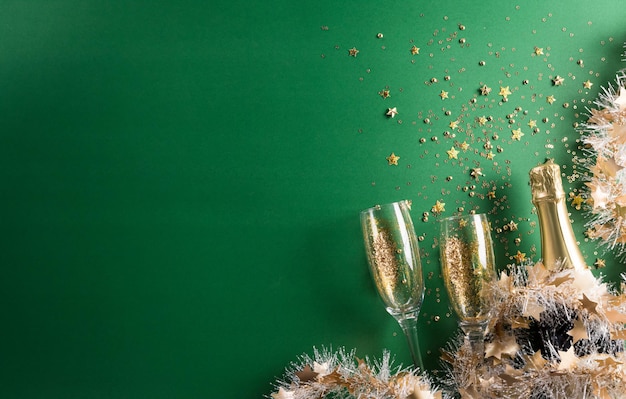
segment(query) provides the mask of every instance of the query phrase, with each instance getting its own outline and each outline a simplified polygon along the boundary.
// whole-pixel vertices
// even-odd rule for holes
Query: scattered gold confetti
[[[492,89],[486,85],[483,85],[480,89],[480,91],[483,96],[487,96],[491,91]]]
[[[598,257],[594,263],[594,265],[596,268],[597,269],[605,268],[606,266],[606,261],[603,259],[599,258]]]
[[[447,92],[443,90],[442,90],[440,94],[438,95],[440,96],[442,100],[448,98],[448,92]]]
[[[469,149],[470,145],[465,141],[459,145],[460,147],[463,151],[467,151]]]
[[[487,122],[487,118],[484,116],[480,116],[482,117],[478,117],[477,120],[480,126],[484,126]]]
[[[392,152],[387,158],[386,156],[387,162],[388,160],[388,165],[398,165],[398,161],[400,158],[399,156],[395,155],[396,154]]]
[[[503,87],[501,86],[500,88],[499,95],[503,97],[503,98],[507,98],[508,96],[508,95],[512,94],[509,88],[509,86]]]
[[[521,130],[521,128],[517,128],[517,129],[512,130],[512,139],[515,140],[520,141],[522,136],[524,136],[524,134]]]
[[[544,48],[534,47],[534,51],[535,55],[540,56],[538,55],[542,55],[544,54],[543,49]]]
[[[445,212],[445,203],[441,202],[438,199],[435,204],[435,205],[432,206],[431,212],[437,215],[441,214],[441,213]]]
[[[478,181],[479,177],[482,176],[483,176],[482,169],[480,168],[473,168],[470,173],[470,176],[477,181]]]
[[[391,108],[388,108],[386,115],[392,118],[394,118],[398,113],[397,108],[395,107]]]
[[[527,125],[531,128],[537,127],[536,126],[536,120],[530,120]]]
[[[415,55],[419,54],[420,48],[419,49],[416,45],[412,46],[411,51],[410,49],[411,53],[411,54]]]
[[[518,224],[513,221],[511,221],[507,224],[509,231],[514,231],[518,230]]]
[[[526,253],[524,253],[518,250],[517,253],[513,257],[516,261],[519,264],[523,263],[526,259]]]
[[[459,122],[455,120],[456,121],[452,121],[449,123],[449,127],[452,129],[457,129],[458,127]]]
[[[356,57],[359,52],[359,50],[358,50],[354,47],[348,50],[350,56],[355,57]]]
[[[556,86],[561,86],[563,84],[564,80],[564,78],[558,75],[557,76],[553,78],[553,85]]]
[[[584,202],[584,200],[580,194],[576,195],[573,195],[573,193],[571,193],[571,199],[572,197],[571,203],[573,207],[577,210],[580,210],[582,205]]]
[[[390,96],[390,91],[387,89],[383,89],[385,90],[381,90],[378,94],[384,99],[389,98]]]
[[[554,96],[552,95],[550,95],[546,97],[546,101],[550,104],[553,104],[556,100]]]
[[[586,80],[588,81],[583,82],[583,87],[586,89],[591,89],[593,85],[593,84],[590,80]]]
[[[451,147],[451,149],[447,151],[446,151],[448,155],[449,159],[458,159],[458,157],[459,151],[457,150],[453,147]]]

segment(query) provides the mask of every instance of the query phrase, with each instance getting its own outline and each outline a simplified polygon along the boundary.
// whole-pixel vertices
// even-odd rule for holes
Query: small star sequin
[[[419,49],[416,45],[412,46],[410,52],[411,50],[411,54],[415,55],[419,54],[420,48]]]
[[[483,85],[480,89],[481,95],[486,96],[492,91],[492,89],[486,85]]]
[[[390,91],[387,89],[383,89],[385,90],[381,90],[378,94],[384,99],[389,98],[390,96]]]
[[[543,49],[544,48],[536,47],[535,45],[534,50],[535,55],[540,56],[538,55],[542,55],[544,54]]]
[[[596,269],[600,269],[606,267],[606,261],[603,259],[599,258],[598,257],[594,263],[594,267],[595,265]]]
[[[395,107],[391,108],[388,108],[386,114],[388,116],[392,118],[394,118],[398,113],[397,108]]]
[[[460,148],[464,151],[468,150],[470,146],[465,140],[464,142],[460,144]]]
[[[550,104],[553,104],[556,100],[556,98],[552,95],[550,95],[546,97],[546,102]]]
[[[519,265],[520,264],[526,260],[526,254],[518,250],[517,253],[513,257],[516,261]]]
[[[596,238],[595,230],[591,228],[588,229],[584,231],[584,235],[588,238],[592,239]]]
[[[553,85],[556,86],[561,86],[564,82],[564,78],[558,75],[557,76],[553,78]]]
[[[445,99],[449,98],[448,96],[448,92],[447,92],[443,90],[442,90],[440,94],[439,95],[443,101],[443,99]]]
[[[486,154],[486,158],[489,160],[493,160],[495,156],[495,154],[494,153],[490,151],[490,152]]]
[[[513,221],[511,221],[507,224],[509,231],[514,231],[518,230],[518,224]]]
[[[509,86],[503,87],[501,86],[500,88],[499,95],[503,97],[503,98],[507,98],[508,96],[508,95],[512,94],[509,88]]]
[[[395,155],[396,154],[392,152],[386,159],[388,161],[388,165],[398,165],[398,161],[400,158],[399,156]]]
[[[528,125],[528,127],[532,128],[536,127],[536,120],[530,120],[527,125]]]
[[[359,50],[354,47],[348,50],[349,54],[349,56],[356,57],[359,52]]]
[[[520,141],[522,136],[524,136],[524,134],[521,130],[521,128],[516,129],[512,130],[512,139],[515,140]]]
[[[478,181],[480,176],[483,176],[482,169],[480,168],[473,168],[470,173],[470,176],[477,181]]]
[[[584,201],[583,197],[579,194],[572,197],[571,205],[577,210],[580,210],[582,205],[584,202]]]
[[[593,85],[593,84],[590,80],[586,80],[588,81],[583,82],[583,87],[586,89],[591,89]]]
[[[484,126],[486,123],[487,122],[487,118],[484,116],[480,116],[482,117],[478,117],[477,120],[480,126]]]
[[[437,200],[434,206],[433,204],[431,211],[431,212],[437,215],[442,213],[445,212],[445,203],[441,202],[442,201]]]
[[[449,123],[449,127],[452,129],[457,129],[458,127],[459,122],[455,120],[456,121],[452,121]]]
[[[451,149],[445,152],[448,154],[449,159],[458,159],[458,157],[459,151],[457,150],[453,147],[451,147]]]
[[[487,197],[490,199],[494,199],[496,198],[496,194],[495,191],[490,191],[487,193]]]

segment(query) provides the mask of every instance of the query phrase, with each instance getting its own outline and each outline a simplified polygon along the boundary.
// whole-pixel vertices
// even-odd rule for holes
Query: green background
[[[470,211],[488,212],[495,227],[516,221],[520,230],[498,232],[496,253],[502,269],[518,250],[539,259],[539,233],[528,187],[528,170],[549,157],[564,166],[564,177],[571,176],[578,151],[573,123],[585,121],[585,110],[621,67],[625,13],[621,1],[486,1],[462,6],[458,1],[300,1],[1,1],[0,6],[0,268],[0,396],[7,398],[250,398],[269,395],[287,365],[315,347],[356,349],[358,356],[378,357],[389,348],[399,363],[410,363],[402,333],[383,307],[368,276],[358,218],[359,211],[378,203],[410,198],[422,249],[427,291],[420,323],[422,349],[429,369],[437,369],[439,349],[454,335],[456,322],[449,312],[438,271],[437,215],[421,220],[437,199],[447,203],[443,216]],[[584,238],[584,213],[573,211],[574,228],[590,265],[599,257],[607,259],[606,278],[615,281],[623,266]],[[445,154],[456,143],[466,140],[475,149],[450,160]],[[495,134],[493,161],[482,156],[484,139]],[[455,137],[444,135],[452,118],[463,122]],[[479,165],[486,175],[478,184],[470,178],[468,170]],[[510,140],[510,130],[519,127],[526,133],[521,141]],[[509,102],[502,103],[498,87],[510,86]],[[476,116],[494,116],[486,127],[476,126]],[[477,89],[485,83],[494,90],[488,97],[480,96]],[[397,166],[386,163],[391,151],[401,157]],[[526,122],[535,118],[540,131],[533,135]],[[557,74],[567,79],[559,88],[550,81]],[[384,116],[388,107],[399,107],[394,119]],[[580,180],[572,179],[568,192],[582,186]],[[581,87],[587,78],[595,84],[589,91]],[[497,201],[484,197],[495,186]],[[392,97],[385,99],[377,94],[387,87]],[[551,93],[558,98],[552,106],[544,100]],[[534,46],[544,48],[544,55],[533,56]],[[420,48],[420,54],[410,54],[412,44]],[[349,56],[350,47],[360,50],[356,57]],[[450,98],[440,99],[441,89],[449,92]]]

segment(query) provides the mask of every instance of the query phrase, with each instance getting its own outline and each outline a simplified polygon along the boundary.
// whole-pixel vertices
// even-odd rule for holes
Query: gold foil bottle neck
[[[533,202],[544,200],[557,200],[565,197],[565,193],[562,184],[559,165],[558,165],[551,160],[530,170],[530,180]]]
[[[530,179],[532,194],[532,201],[536,208],[540,226],[542,259],[545,267],[549,270],[557,270],[571,268],[582,270],[588,269],[585,260],[578,246],[569,217],[560,172],[560,167],[552,161],[549,161],[530,170]]]

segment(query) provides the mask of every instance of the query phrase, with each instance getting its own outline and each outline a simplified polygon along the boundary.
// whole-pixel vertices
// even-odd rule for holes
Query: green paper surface
[[[385,347],[405,366],[411,362],[402,332],[383,307],[368,274],[358,212],[375,204],[410,199],[428,288],[419,322],[423,356],[431,372],[439,368],[439,352],[456,333],[456,319],[451,315],[438,269],[438,217],[430,211],[437,200],[446,204],[441,217],[472,210],[489,213],[494,229],[515,221],[519,229],[494,234],[499,269],[507,267],[518,250],[538,261],[541,241],[528,185],[528,170],[550,157],[563,166],[567,194],[582,187],[582,180],[572,178],[579,134],[572,124],[584,122],[597,94],[611,83],[622,65],[624,12],[621,1],[489,1],[466,5],[453,1],[272,2],[138,1],[117,2],[56,0],[0,2],[0,165],[1,283],[0,396],[8,398],[249,398],[272,394],[274,382],[299,355],[319,347],[356,349],[359,356],[380,357]],[[605,258],[607,281],[617,281],[624,265],[584,237],[584,214],[571,208],[574,230],[589,264]],[[451,160],[446,152],[466,141],[471,147]],[[497,93],[507,85],[512,92],[505,103]],[[479,166],[484,174],[477,183],[469,172]],[[389,165],[386,159],[392,152],[399,156],[398,165]],[[494,159],[487,159],[486,139],[491,141]],[[510,135],[519,127],[524,134],[518,142]],[[479,93],[483,84],[493,89],[487,97]],[[393,106],[399,111],[393,119],[384,114]],[[482,116],[493,118],[482,127],[476,119]],[[553,85],[556,75],[564,78],[563,85]],[[456,131],[448,126],[453,119],[460,122]],[[496,200],[486,197],[495,186]],[[534,119],[539,132],[527,126]],[[388,88],[390,98],[378,95]]]

